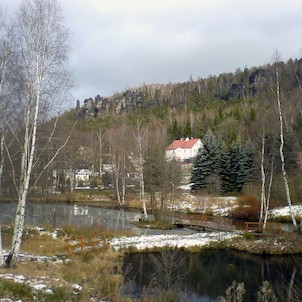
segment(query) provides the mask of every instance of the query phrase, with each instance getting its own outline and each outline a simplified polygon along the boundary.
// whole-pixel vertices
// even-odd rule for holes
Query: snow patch
[[[280,217],[290,216],[290,210],[289,206],[285,206],[285,207],[269,210],[269,216],[273,218]],[[302,205],[296,205],[292,206],[293,215],[302,217]]]
[[[188,235],[156,235],[127,237],[115,238],[109,240],[109,244],[112,248],[116,250],[125,248],[134,247],[139,250],[158,248],[166,247],[166,246],[178,248],[187,248],[195,246],[200,247],[206,246],[212,243],[221,241],[222,240],[230,239],[239,236],[239,233],[229,232],[211,232],[207,233],[196,233]]]

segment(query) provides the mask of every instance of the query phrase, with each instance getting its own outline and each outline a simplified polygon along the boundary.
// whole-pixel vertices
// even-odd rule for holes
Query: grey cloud
[[[72,32],[72,52],[71,63],[77,82],[81,85],[75,90],[74,97],[81,100],[98,94],[109,96],[115,92],[124,90],[127,86],[136,87],[144,83],[162,83],[186,81],[191,75],[195,78],[216,74],[235,71],[237,67],[241,68],[262,65],[270,62],[273,52],[278,48],[284,60],[298,55],[301,48],[300,38],[302,33],[302,13],[300,0],[243,0],[187,0],[153,0],[113,0],[109,2],[104,0],[63,0],[62,4],[66,17],[66,24]],[[0,0],[1,5],[4,0]]]

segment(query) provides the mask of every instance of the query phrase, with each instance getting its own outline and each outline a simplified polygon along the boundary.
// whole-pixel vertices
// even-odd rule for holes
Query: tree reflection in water
[[[272,289],[279,301],[286,301],[290,302],[301,301],[302,293],[301,285],[302,277],[302,265],[298,266],[298,264],[302,264],[302,257],[297,257],[298,261],[289,256],[259,256],[227,250],[208,250],[193,254],[188,252],[173,250],[164,251],[162,253],[142,254],[131,254],[126,257],[124,264],[125,268],[130,266],[131,268],[125,276],[125,282],[132,280],[133,284],[132,290],[135,291],[136,297],[145,295],[147,290],[150,294],[154,289],[158,289],[162,291],[171,289],[175,293],[180,293],[181,301],[201,301],[205,302],[218,301],[219,297],[224,296],[227,289],[232,285],[234,280],[238,283],[244,283],[246,291],[244,295],[244,302],[253,302],[257,301],[257,293],[262,286],[264,281],[268,281]]]

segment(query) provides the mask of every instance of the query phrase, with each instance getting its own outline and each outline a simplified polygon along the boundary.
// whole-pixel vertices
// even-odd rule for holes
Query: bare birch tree
[[[110,133],[111,149],[112,168],[115,180],[115,185],[116,195],[118,202],[120,206],[125,206],[126,184],[126,153],[128,136],[127,133],[127,128],[123,126],[114,128]]]
[[[275,69],[276,81],[276,95],[278,112],[279,118],[280,130],[279,135],[280,133],[280,144],[279,151],[280,155],[282,172],[285,188],[286,193],[287,203],[289,207],[290,213],[292,220],[293,224],[297,229],[297,223],[293,212],[289,186],[288,182],[286,168],[285,169],[284,147],[284,139],[283,120],[283,116],[281,103],[280,92],[279,68],[280,56],[280,54],[276,50],[275,57],[275,63],[276,71]]]
[[[262,222],[263,220],[264,214],[264,210],[266,207],[266,198],[265,193],[266,181],[266,177],[264,165],[265,157],[265,133],[263,130],[262,136],[262,140],[261,157],[261,196],[260,211],[259,222]]]
[[[274,168],[274,156],[273,156],[269,159],[265,160],[265,132],[263,129],[262,138],[261,159],[261,200],[260,213],[259,222],[263,222],[263,230],[264,228],[265,230],[268,217],[268,213],[270,204],[270,198],[273,178]],[[268,186],[266,180],[266,179],[269,174],[269,181]],[[270,168],[268,167],[270,164]]]
[[[18,198],[17,210],[16,212],[12,246],[6,261],[6,266],[10,267],[16,264],[22,240],[22,236],[24,225],[25,207],[30,185],[31,176],[35,162],[35,157],[39,120],[42,111],[49,102],[61,99],[63,95],[70,87],[69,74],[67,71],[68,47],[68,31],[63,24],[63,19],[60,6],[56,0],[25,0],[20,7],[15,24],[14,31],[14,47],[20,56],[18,62],[23,74],[23,79],[24,91],[19,94],[24,119],[23,124],[24,132],[22,140],[19,140],[21,147],[20,176],[19,183],[17,190]]]
[[[134,167],[139,176],[140,199],[140,201],[141,205],[142,204],[143,211],[145,219],[149,218],[148,217],[146,205],[145,194],[145,190],[144,169],[144,151],[146,144],[146,140],[147,130],[144,128],[139,120],[137,120],[136,124],[136,128],[133,134],[134,135],[135,143],[135,155],[134,153],[129,156],[129,159]]]

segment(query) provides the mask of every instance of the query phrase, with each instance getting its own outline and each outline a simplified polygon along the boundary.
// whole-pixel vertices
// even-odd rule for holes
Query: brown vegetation
[[[260,207],[260,203],[256,198],[255,196],[251,195],[239,195],[237,199],[238,203],[238,207],[234,208],[230,214],[229,216],[230,218],[243,220],[250,221],[257,221],[259,218]]]

